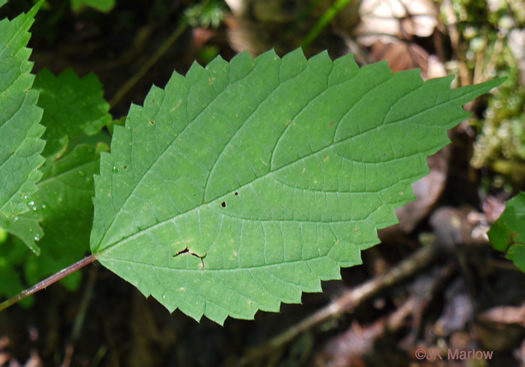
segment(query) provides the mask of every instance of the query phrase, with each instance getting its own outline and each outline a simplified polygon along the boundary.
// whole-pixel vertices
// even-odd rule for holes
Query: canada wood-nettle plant
[[[428,173],[427,158],[448,143],[447,131],[470,115],[461,106],[502,83],[502,79],[451,90],[452,76],[423,82],[418,69],[393,74],[385,62],[359,68],[350,54],[334,61],[324,52],[307,60],[300,49],[279,58],[272,50],[254,59],[244,52],[228,62],[218,57],[205,68],[195,63],[184,77],[174,72],[164,89],[153,86],[142,106],[132,105],[123,127],[111,123],[108,104],[103,100],[101,86],[92,74],[80,80],[72,70],[57,77],[45,70],[33,77],[27,41],[38,5],[28,13],[0,23],[0,226],[13,238],[0,246],[5,248],[21,240],[45,263],[68,266],[82,256],[89,242],[92,254],[77,267],[96,260],[138,288],[146,297],[151,295],[171,311],[177,309],[198,320],[203,316],[222,324],[228,316],[250,320],[258,310],[279,311],[281,302],[299,303],[303,292],[321,292],[321,280],[339,279],[340,268],[361,264],[360,252],[378,243],[377,230],[397,223],[394,209],[414,199],[411,184]],[[106,125],[112,133],[110,149]]]

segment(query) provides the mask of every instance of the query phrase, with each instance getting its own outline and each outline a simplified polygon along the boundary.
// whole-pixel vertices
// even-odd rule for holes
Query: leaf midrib
[[[292,265],[297,264],[301,265],[306,262],[307,263],[311,261],[316,261],[322,258],[327,258],[331,261],[334,261],[328,257],[330,252],[329,250],[327,254],[315,257],[295,260],[290,260],[272,264],[266,264],[251,266],[233,268],[207,269],[206,268],[200,269],[194,269],[174,268],[172,267],[142,262],[125,259],[106,256],[105,255],[104,260],[108,261],[121,262],[125,263],[142,265],[143,266],[156,268],[177,272],[193,273],[196,272],[200,274],[205,273],[230,272],[236,272],[249,270],[283,266],[284,265]],[[102,252],[96,254],[98,255],[102,254]]]

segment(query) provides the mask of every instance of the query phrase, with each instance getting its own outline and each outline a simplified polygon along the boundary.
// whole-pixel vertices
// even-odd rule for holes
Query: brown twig
[[[239,363],[240,366],[248,366],[255,360],[261,357],[281,348],[286,344],[290,342],[300,334],[317,325],[331,318],[335,318],[343,313],[353,309],[366,299],[368,299],[380,291],[401,281],[413,275],[421,269],[427,266],[439,258],[439,256],[442,252],[442,246],[428,245],[420,249],[410,257],[404,260],[385,274],[377,277],[369,281],[354,289],[347,291],[339,298],[328,305],[282,333],[271,339],[266,345],[250,350],[247,354]]]

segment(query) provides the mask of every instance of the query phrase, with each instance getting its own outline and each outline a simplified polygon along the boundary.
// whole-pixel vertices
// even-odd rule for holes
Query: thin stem
[[[65,353],[61,367],[69,367],[71,364],[75,347],[80,335],[82,327],[83,327],[87,310],[93,295],[95,284],[97,277],[97,266],[91,268],[90,274],[78,312],[74,322],[70,340],[66,348]]]
[[[314,27],[305,38],[302,43],[303,50],[304,49],[308,48],[312,43],[320,34],[326,27],[337,15],[341,11],[349,4],[350,4],[352,0],[338,0],[335,4],[328,9],[319,20]]]
[[[74,272],[95,261],[98,257],[94,254],[91,255],[66,268],[55,274],[47,278],[33,286],[23,291],[14,297],[5,301],[0,304],[0,312],[24,299],[45,288],[60,280]]]
[[[174,31],[170,36],[161,46],[147,61],[136,74],[131,77],[120,89],[113,97],[110,101],[110,106],[113,107],[121,100],[152,67],[169,49],[173,44],[187,28],[188,24],[187,20],[184,18],[182,22]]]

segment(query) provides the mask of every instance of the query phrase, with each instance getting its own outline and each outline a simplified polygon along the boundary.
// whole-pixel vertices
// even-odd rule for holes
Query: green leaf
[[[47,238],[42,242],[44,246],[51,246],[51,252],[49,247],[40,259],[32,259],[33,263],[28,274],[34,274],[28,278],[33,280],[45,274],[49,275],[67,266],[68,262],[76,260],[86,252],[86,241],[78,247],[71,247],[71,243],[64,246],[64,240],[71,240],[66,229],[62,235],[50,236],[56,230],[49,223],[59,224],[56,228],[66,228],[64,223],[52,222],[56,213],[64,213],[63,221],[70,225],[71,230],[77,231],[80,239],[87,240],[92,216],[92,208],[91,199],[93,188],[90,189],[90,193],[86,198],[80,191],[77,199],[74,190],[68,193],[69,203],[86,202],[91,209],[91,216],[78,217],[77,220],[89,220],[81,225],[82,229],[78,228],[72,222],[78,213],[73,212],[59,202],[55,202],[49,197],[64,195],[62,187],[49,186],[49,177],[54,176],[52,181],[64,185],[62,179],[54,181],[55,175],[65,165],[71,165],[71,157],[55,163],[57,159],[69,149],[73,149],[76,140],[85,138],[84,134],[91,135],[97,134],[111,119],[109,112],[109,105],[103,98],[102,86],[94,74],[90,74],[81,79],[70,69],[56,78],[49,70],[43,69],[37,77],[33,89],[40,92],[39,106],[43,108],[44,112],[41,124],[47,128],[43,136],[47,143],[42,154],[47,157],[47,162],[41,168],[41,172],[45,172],[43,184],[38,185],[39,191],[27,196],[26,202],[31,212],[11,219],[0,217],[0,226],[22,239],[34,253],[41,254],[35,242],[41,239],[45,231]],[[47,214],[52,217],[43,216],[42,205],[50,208],[49,201],[56,211],[48,210]],[[54,258],[60,258],[59,265],[52,265],[47,255],[51,253]],[[39,222],[45,219],[44,230],[39,228]],[[85,172],[87,179],[91,179],[94,172]],[[94,167],[98,170],[98,154]],[[93,154],[84,157],[90,161]],[[44,266],[38,266],[33,264],[48,264]],[[81,160],[79,164],[85,164]]]
[[[489,232],[488,235],[494,249],[501,251],[506,252],[506,257],[514,262],[516,266],[525,272],[525,193],[523,192],[507,202],[506,209],[498,220],[494,223]]]
[[[97,145],[103,150],[108,137],[98,133],[106,123],[110,122],[109,105],[103,98],[102,87],[94,73],[80,79],[71,69],[57,77],[46,69],[39,73],[34,88],[40,91],[40,99],[38,103],[44,110],[42,122],[47,128],[44,138],[48,141],[43,154],[48,158],[40,170],[44,175],[38,185],[38,190],[27,199],[30,211],[10,219],[0,217],[0,226],[21,239],[39,257],[29,256],[25,265],[26,280],[30,283],[35,283],[48,276],[57,272],[83,257],[88,250],[89,236],[93,215],[92,197],[94,193],[93,176],[99,169],[99,157]],[[67,288],[74,289],[80,281],[80,272],[64,280]],[[40,241],[41,251],[34,241]]]
[[[1,7],[7,3],[7,0],[0,0],[0,7]]]
[[[185,78],[175,72],[164,90],[153,86],[143,107],[132,106],[124,127],[115,126],[111,154],[102,155],[100,176],[95,177],[95,215],[90,247],[102,264],[137,287],[146,296],[152,295],[171,311],[178,308],[197,320],[203,315],[221,324],[228,316],[251,320],[257,310],[278,311],[281,302],[300,303],[302,292],[317,292],[321,290],[320,280],[340,279],[340,268],[361,264],[360,251],[379,242],[376,230],[396,223],[394,209],[415,198],[410,185],[429,172],[425,158],[448,143],[447,130],[470,115],[460,106],[503,82],[499,80],[454,90],[449,89],[452,77],[423,82],[418,70],[393,74],[385,62],[359,68],[350,55],[332,62],[326,52],[307,60],[299,49],[280,59],[272,50],[254,60],[245,52],[228,63],[218,57],[204,69],[195,63]]]
[[[13,217],[28,210],[27,204],[29,197],[36,189],[36,182],[40,179],[41,175],[37,168],[45,161],[40,155],[44,147],[44,141],[39,139],[45,129],[39,122],[43,113],[37,106],[38,92],[31,89],[35,77],[30,74],[33,64],[28,61],[31,51],[26,46],[30,37],[29,28],[34,21],[34,17],[41,3],[39,3],[27,14],[21,14],[13,20],[3,19],[0,23],[0,213],[7,218]]]
[[[107,12],[111,10],[115,5],[115,0],[71,0],[71,6],[73,10],[78,11],[82,9],[82,8],[86,6],[91,7],[102,12]]]
[[[103,97],[102,86],[95,74],[89,74],[81,79],[70,69],[56,77],[46,68],[37,75],[34,88],[40,91],[40,98],[38,104],[45,111],[41,123],[47,128],[43,138],[47,142],[43,155],[47,157],[53,155],[60,156],[67,147],[70,140],[80,134],[92,135],[96,134],[107,124],[111,122],[111,116],[109,112],[109,105]]]

